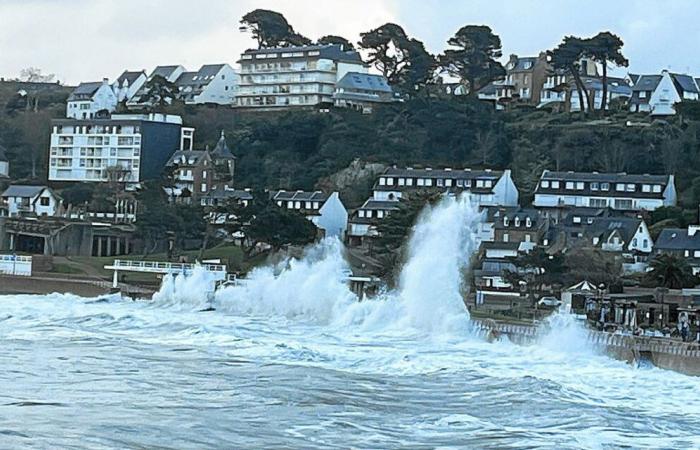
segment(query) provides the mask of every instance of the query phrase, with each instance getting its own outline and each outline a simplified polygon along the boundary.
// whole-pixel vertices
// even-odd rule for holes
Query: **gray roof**
[[[313,201],[326,202],[328,195],[320,191],[290,191],[280,190],[270,192],[270,198],[275,201]]]
[[[4,162],[8,162],[9,161],[6,155],[6,150],[0,143],[0,161]]]
[[[189,86],[194,90],[199,92],[210,83],[224,66],[224,64],[216,64],[214,65],[203,65],[197,72],[183,72],[174,83],[179,87],[184,88]]]
[[[68,99],[68,101],[83,100],[90,100],[97,90],[102,86],[103,82],[82,82],[73,90]]]
[[[492,171],[487,169],[483,170],[459,169],[419,169],[407,168],[405,169],[392,167],[386,169],[382,176],[386,176],[418,178],[445,179],[486,179],[497,180],[503,175],[503,171]]]
[[[318,57],[338,61],[342,61],[358,63],[362,63],[361,55],[355,50],[345,51],[340,44],[330,44],[328,45],[294,46],[273,48],[251,49],[245,51],[244,54],[249,55],[277,53],[275,54],[300,52],[319,51]],[[243,60],[246,62],[249,60]]]
[[[119,87],[126,81],[128,82],[129,86],[133,85],[133,84],[141,75],[145,76],[145,72],[141,71],[125,71],[117,78],[116,83]]]
[[[607,81],[608,87],[608,92],[622,96],[632,96],[632,89],[623,78],[608,77]],[[602,91],[603,87],[602,78],[598,77],[582,77],[582,80],[586,88],[596,90]]]
[[[574,172],[560,172],[545,170],[542,175],[541,180],[548,180],[575,181],[591,181],[606,182],[647,183],[660,184],[664,185],[668,183],[669,179],[669,175],[629,174],[623,173]]]
[[[224,131],[222,129],[221,133],[220,138],[214,148],[211,152],[212,157],[216,159],[236,159],[226,142],[225,137]]]
[[[669,250],[690,250],[688,251],[700,250],[700,233],[690,236],[687,229],[677,228],[667,228],[662,230],[655,243],[655,249],[660,251]]]
[[[632,83],[632,85],[635,85],[640,78],[641,75],[628,73],[628,77],[629,77]]]
[[[356,72],[348,72],[337,82],[336,87],[339,88],[381,92],[387,93],[391,93],[392,89],[389,85],[386,78],[381,75],[371,74],[367,74]]]
[[[495,228],[500,229],[516,229],[515,220],[517,218],[519,224],[517,228],[526,229],[537,228],[541,225],[542,217],[539,211],[533,208],[511,207],[494,207],[489,209],[487,213],[488,220],[493,220]],[[509,225],[504,227],[504,217],[508,217]],[[527,227],[527,218],[529,218],[531,222],[530,227]]]
[[[220,188],[217,186],[206,194],[203,198],[222,199],[228,199],[249,200],[253,199],[252,193],[248,190],[232,189]]]
[[[660,82],[662,77],[661,75],[640,75],[632,88],[633,91],[654,91]]]
[[[358,209],[371,210],[395,210],[399,209],[400,201],[383,201],[375,200],[371,199],[366,200],[365,203]]]
[[[668,175],[639,175],[620,173],[554,172],[545,170],[541,177],[541,181],[559,181],[559,187],[550,186],[544,188],[541,182],[536,186],[535,194],[551,194],[585,196],[591,195],[607,197],[616,197],[621,196],[639,198],[664,198],[665,190],[672,178]],[[632,191],[618,191],[616,184],[634,184],[636,188]],[[583,182],[583,189],[567,189],[566,182]],[[649,192],[644,192],[640,185],[661,186],[660,192],[655,192],[650,187]],[[591,186],[596,182],[599,186]],[[608,183],[607,189],[603,184]]]
[[[698,87],[695,82],[692,76],[688,75],[680,74],[674,74],[670,74],[679,93],[681,94],[684,92],[699,93]]]
[[[206,155],[206,151],[192,150],[183,150],[179,151],[176,151],[169,159],[166,164],[168,167],[181,165],[188,166],[196,165],[202,157]],[[183,164],[182,160],[183,156],[185,158],[185,162]]]
[[[512,69],[508,70],[509,72],[524,71],[529,71],[533,70],[536,63],[538,59],[537,57],[517,57],[517,61],[515,67]],[[526,63],[530,63],[530,67],[526,67]]]
[[[167,79],[178,67],[181,67],[178,65],[171,65],[167,66],[157,66],[153,71],[150,76],[153,77],[157,75],[161,76]]]
[[[34,197],[39,194],[45,189],[47,189],[47,186],[41,186],[19,185],[11,185],[2,193],[2,197],[17,197],[30,198]]]

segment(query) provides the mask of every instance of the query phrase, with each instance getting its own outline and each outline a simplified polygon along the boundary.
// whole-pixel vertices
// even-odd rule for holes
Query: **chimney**
[[[109,79],[107,78],[103,78],[102,82],[104,86],[105,85],[108,85],[109,83]]]

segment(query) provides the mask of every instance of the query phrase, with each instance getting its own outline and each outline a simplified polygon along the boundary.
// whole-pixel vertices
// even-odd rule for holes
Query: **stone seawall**
[[[687,343],[666,338],[658,338],[643,336],[630,336],[618,335],[593,330],[589,330],[587,334],[587,342],[594,347],[599,348],[614,358],[632,362],[649,361],[657,367],[695,376],[700,376],[700,343]],[[473,319],[472,323],[475,330],[484,337],[506,336],[513,342],[520,345],[529,345],[536,344],[540,338],[548,332],[548,328],[544,326],[538,327],[527,325],[498,322],[491,320]]]

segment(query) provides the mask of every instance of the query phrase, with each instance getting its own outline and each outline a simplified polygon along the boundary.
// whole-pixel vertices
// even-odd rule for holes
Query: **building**
[[[691,75],[677,74],[665,70],[659,75],[641,75],[632,88],[632,96],[630,102],[630,112],[648,112],[654,116],[675,115],[674,105],[682,101],[694,101],[699,99],[700,91],[695,79]]]
[[[270,193],[270,198],[277,206],[302,213],[310,220],[321,230],[323,230],[325,236],[334,236],[344,240],[348,219],[348,213],[337,192],[327,194],[320,191],[291,191],[279,190]]]
[[[211,207],[224,206],[234,201],[242,206],[246,207],[253,200],[253,196],[249,189],[236,189],[223,185],[217,185],[200,197],[199,201],[202,206],[209,206]]]
[[[533,208],[511,207],[496,207],[488,209],[486,222],[493,223],[494,235],[492,242],[512,243],[516,243],[519,252],[529,252],[537,246],[541,244],[549,225],[549,221],[541,215],[539,211]]]
[[[5,148],[0,144],[0,180],[9,178],[9,160],[7,156]]]
[[[178,89],[180,99],[187,104],[212,104],[229,105],[234,103],[238,81],[238,76],[230,65],[226,64],[214,64],[212,65],[203,65],[197,72],[182,72],[174,82]]]
[[[373,200],[388,201],[397,201],[411,191],[432,190],[457,193],[469,192],[473,203],[481,207],[490,206],[518,206],[518,191],[512,179],[510,170],[498,171],[488,169],[480,170],[465,169],[455,170],[448,168],[434,170],[430,168],[421,169],[392,167],[386,169],[375,184],[373,190]]]
[[[654,249],[656,254],[670,254],[685,259],[692,269],[694,275],[700,274],[700,225],[690,225],[687,229],[675,228],[667,228],[662,230],[656,241]]]
[[[632,89],[623,78],[608,77],[607,80],[606,110],[610,108],[612,101],[617,99],[621,99],[626,101],[630,99],[632,95]],[[603,90],[603,83],[601,77],[582,76],[581,79],[595,110],[599,110],[602,108]],[[581,111],[580,99],[575,84],[572,81],[569,91],[569,110],[573,112]],[[588,104],[583,106],[588,109]]]
[[[504,80],[499,80],[489,83],[478,91],[477,96],[478,99],[483,101],[492,102],[496,110],[503,110],[506,104],[510,103],[514,99],[515,87]]]
[[[186,71],[184,67],[180,65],[169,65],[167,66],[157,66],[150,74],[145,82],[129,100],[127,100],[127,105],[131,107],[143,107],[146,103],[146,97],[148,90],[148,83],[157,76],[161,77],[171,83],[175,83],[180,76]]]
[[[118,102],[129,102],[145,84],[147,80],[147,77],[144,71],[124,71],[116,80],[112,87]]]
[[[548,208],[553,209],[575,207],[609,208],[625,211],[654,210],[660,207],[675,205],[677,198],[673,175],[635,175],[623,173],[612,173],[556,172],[545,170],[542,175],[535,191],[533,205],[537,208]]]
[[[506,75],[504,80],[495,81],[482,88],[478,93],[478,99],[494,102],[497,109],[502,109],[506,103],[513,101],[519,103],[537,106],[540,102],[541,93],[549,72],[549,66],[545,52],[541,52],[538,56],[528,57],[520,57],[511,53],[508,61],[505,65]]]
[[[367,73],[367,71],[358,52],[345,50],[341,44],[274,48],[264,48],[245,51],[238,62],[240,66],[240,83],[235,104],[239,107],[266,110],[293,107],[314,107],[322,105],[332,105],[337,83],[349,72]]]
[[[367,239],[378,237],[377,224],[392,212],[399,209],[399,202],[395,201],[384,201],[374,200],[370,198],[359,208],[352,214],[348,222],[347,240],[350,246],[360,246],[365,244]]]
[[[74,89],[67,100],[66,117],[74,119],[91,119],[97,116],[98,113],[110,113],[115,110],[118,102],[117,96],[116,96],[106,77],[102,82],[90,82],[82,83]]]
[[[84,120],[60,119],[52,121],[48,180],[54,182],[95,182],[118,181],[132,184],[160,176],[166,163],[175,150],[191,148],[191,128],[182,127],[182,119],[178,116],[151,113],[142,115],[138,114],[115,114],[108,118],[97,118]]]
[[[334,104],[337,107],[351,108],[359,110],[365,113],[371,113],[374,105],[393,102],[398,100],[395,96],[391,87],[386,78],[380,75],[355,72],[348,72],[337,82],[333,96]]]
[[[61,199],[52,189],[46,186],[12,185],[1,194],[2,201],[5,206],[8,213],[9,217],[28,216],[55,216],[61,204]]]
[[[560,109],[564,109],[567,101],[567,94],[569,90],[568,78],[565,71],[560,70],[558,71],[552,71],[548,72],[544,83],[540,92],[540,97],[538,107],[543,107],[547,105],[552,105],[559,104]]]
[[[193,199],[196,204],[211,191],[217,189],[221,192],[228,192],[233,186],[235,167],[235,157],[226,144],[224,132],[222,131],[221,136],[214,149],[196,150],[180,150],[175,152],[166,163],[166,172],[173,186],[166,188],[166,192],[174,201],[179,202],[190,203]],[[212,201],[216,198],[210,197]]]

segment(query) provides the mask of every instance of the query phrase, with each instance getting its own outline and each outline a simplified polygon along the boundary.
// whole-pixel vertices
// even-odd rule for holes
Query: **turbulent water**
[[[0,297],[0,448],[365,448],[697,448],[700,444],[700,379],[652,368],[639,369],[594,353],[582,340],[582,330],[562,318],[538,346],[520,347],[506,341],[489,344],[469,333],[469,320],[460,297],[461,273],[473,249],[472,226],[480,219],[466,199],[448,199],[425,213],[415,229],[398,288],[370,301],[358,302],[342,281],[348,272],[340,244],[330,240],[312,248],[303,259],[256,270],[243,285],[221,289],[213,300],[206,298],[207,275],[201,271],[188,278],[167,279],[153,302],[131,302],[119,298],[87,299],[66,295]],[[216,311],[199,313],[213,301]]]

